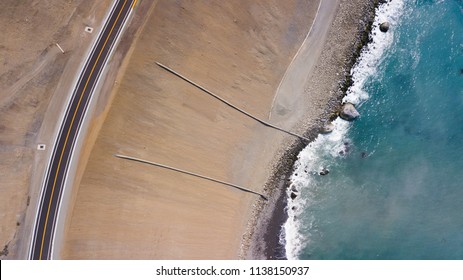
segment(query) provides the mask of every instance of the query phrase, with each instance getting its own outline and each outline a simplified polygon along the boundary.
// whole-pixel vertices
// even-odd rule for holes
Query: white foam
[[[399,19],[402,13],[404,3],[403,0],[394,0],[378,7],[372,28],[371,41],[362,51],[361,55],[355,66],[352,68],[351,73],[353,81],[353,85],[348,89],[347,94],[343,100],[345,102],[350,102],[359,106],[364,101],[368,99],[368,93],[363,90],[363,87],[368,77],[376,74],[377,68],[384,56],[383,55],[385,51],[389,48],[392,43],[394,34],[394,26],[397,25]],[[386,21],[390,23],[392,29],[387,32],[381,32],[379,29],[379,25]]]
[[[332,133],[320,135],[300,153],[294,167],[294,172],[291,178],[291,187],[287,190],[288,198],[294,190],[299,196],[294,200],[289,198],[287,207],[288,219],[283,226],[283,231],[280,239],[284,240],[287,259],[297,259],[302,249],[310,243],[310,236],[314,231],[313,227],[314,217],[304,217],[309,220],[303,225],[298,218],[302,213],[306,205],[311,203],[314,190],[311,189],[311,180],[320,172],[323,167],[329,168],[330,162],[346,153],[345,141],[350,142],[346,137],[349,128],[352,124],[339,118],[333,122],[335,127]],[[394,29],[403,10],[404,0],[392,0],[378,7],[373,25],[372,41],[363,49],[357,62],[351,71],[353,81],[353,85],[348,89],[347,94],[343,101],[359,105],[368,99],[369,95],[363,88],[368,78],[376,74],[377,67],[381,62],[384,52],[392,45]],[[379,25],[386,20],[390,23],[391,28],[387,33],[379,32]],[[304,232],[301,231],[304,226]]]
[[[288,259],[295,259],[299,255],[299,251],[305,246],[310,239],[307,233],[311,234],[311,221],[307,226],[309,230],[301,234],[301,224],[297,217],[301,215],[307,204],[312,202],[312,190],[308,189],[311,184],[311,179],[318,174],[324,167],[329,169],[330,165],[331,159],[342,156],[339,152],[344,151],[346,147],[344,144],[347,131],[351,124],[339,118],[333,122],[335,127],[332,133],[328,134],[320,135],[300,153],[294,167],[294,172],[291,177],[291,185],[287,192],[289,198],[291,192],[296,191],[299,193],[304,192],[304,198],[288,199],[288,219],[283,227],[284,231],[286,255]]]

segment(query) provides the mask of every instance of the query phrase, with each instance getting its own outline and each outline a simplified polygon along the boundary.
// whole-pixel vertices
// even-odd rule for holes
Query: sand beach
[[[276,2],[208,3],[195,2],[177,4],[171,1],[158,1],[151,9],[131,55],[115,90],[111,104],[101,110],[104,120],[93,147],[89,144],[84,150],[91,149],[78,189],[63,246],[62,258],[118,259],[229,259],[238,258],[242,241],[256,196],[217,184],[167,170],[120,159],[112,156],[117,153],[153,161],[243,186],[261,192],[272,171],[269,166],[286,135],[268,128],[230,108],[156,65],[158,61],[172,68],[259,118],[265,119],[268,114],[275,90],[290,61],[308,32],[311,23],[307,13],[316,14],[318,2],[295,1],[284,3]],[[262,145],[266,139],[271,139],[272,145]]]

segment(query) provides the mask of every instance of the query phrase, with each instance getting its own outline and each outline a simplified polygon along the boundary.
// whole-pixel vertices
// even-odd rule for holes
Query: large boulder
[[[381,32],[386,32],[388,31],[390,26],[389,22],[385,22],[381,23],[379,27]]]
[[[356,110],[355,106],[351,103],[345,103],[342,107],[340,114],[340,117],[345,120],[349,121],[353,121],[354,120],[360,116],[359,112]]]

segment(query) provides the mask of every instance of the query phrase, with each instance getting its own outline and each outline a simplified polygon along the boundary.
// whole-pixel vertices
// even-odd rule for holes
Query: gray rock
[[[290,196],[293,201],[296,197],[297,199],[297,194],[293,192],[292,191]]]
[[[386,32],[388,31],[390,26],[389,22],[385,22],[381,23],[379,27],[381,32]]]
[[[326,134],[331,133],[334,129],[334,125],[330,122],[331,123],[327,123],[322,127],[321,132],[322,134]]]
[[[359,112],[356,110],[355,106],[351,103],[345,103],[342,107],[340,114],[340,117],[345,120],[350,121],[352,121],[360,116]]]
[[[328,169],[324,168],[318,173],[323,176],[328,175],[330,171]]]

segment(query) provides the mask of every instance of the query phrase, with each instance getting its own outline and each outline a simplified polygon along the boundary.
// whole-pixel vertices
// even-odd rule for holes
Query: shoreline
[[[313,125],[303,134],[313,141],[318,135],[323,125],[337,116],[343,98],[351,83],[350,71],[355,64],[363,47],[368,43],[376,8],[383,0],[369,0],[365,1],[352,1],[351,9],[345,9],[339,8],[330,28],[329,36],[323,47],[323,52],[315,67],[330,68],[321,56],[333,51],[333,45],[345,56],[343,63],[339,63],[335,67],[342,70],[342,75],[336,80],[332,80],[333,88],[330,92],[331,96],[323,112],[315,120]],[[255,207],[259,209],[248,225],[247,239],[243,238],[243,246],[249,249],[244,256],[249,259],[286,259],[284,246],[280,242],[281,229],[288,217],[285,209],[287,205],[288,195],[287,191],[290,186],[290,177],[293,171],[293,167],[298,155],[305,145],[296,142],[289,146],[282,157],[274,175],[266,185],[277,186],[270,196],[269,202],[265,205],[261,202]],[[345,22],[347,18],[358,19],[358,24],[353,36],[345,43],[339,43],[339,33],[335,26],[341,22]],[[309,82],[319,78],[315,73],[309,80]],[[347,1],[342,0],[340,6],[345,5]],[[331,45],[327,52],[327,45]]]

